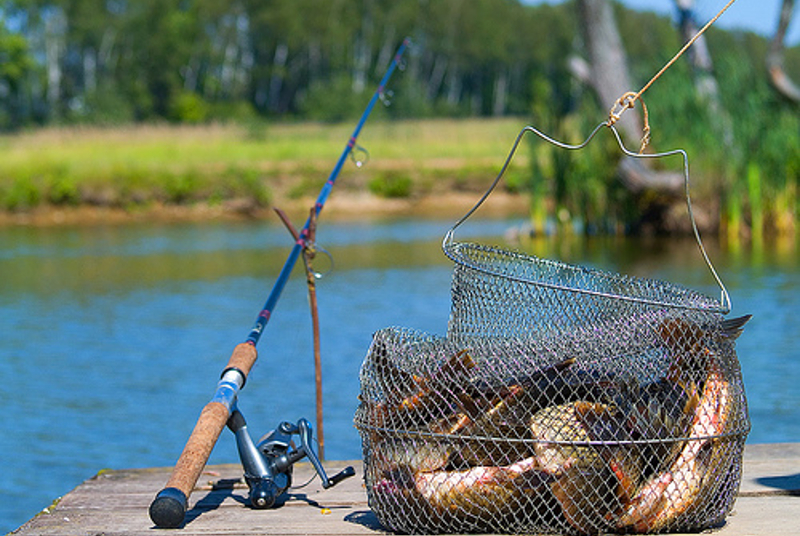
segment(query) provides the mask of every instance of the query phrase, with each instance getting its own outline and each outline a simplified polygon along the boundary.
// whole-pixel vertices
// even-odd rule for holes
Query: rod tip
[[[182,491],[176,488],[165,488],[159,493],[151,504],[149,510],[150,517],[157,527],[162,528],[179,528],[184,522],[187,505],[187,497]]]

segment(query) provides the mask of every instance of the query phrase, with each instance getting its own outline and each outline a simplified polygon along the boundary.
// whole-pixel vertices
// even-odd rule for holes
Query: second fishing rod
[[[212,399],[203,409],[166,485],[156,496],[149,508],[150,519],[160,528],[179,528],[184,522],[188,505],[188,499],[221,433],[235,411],[238,393],[244,386],[248,375],[257,358],[256,346],[260,339],[296,263],[307,242],[312,219],[319,215],[327,200],[344,163],[354,150],[358,136],[377,102],[384,94],[386,85],[396,68],[400,65],[402,57],[410,42],[406,38],[399,47],[338,160],[319,194],[314,206],[314,215],[307,220],[286,260],[268,297],[245,341],[236,346],[223,372]],[[242,457],[244,465],[259,465],[268,474],[270,469],[260,462],[267,452],[258,452],[248,445],[249,455]],[[245,435],[240,431],[246,428],[241,420],[230,427],[237,435],[237,440]],[[327,482],[334,483],[342,478],[337,475]],[[306,454],[311,449],[306,449],[299,454]],[[323,475],[323,484],[328,480]],[[245,463],[245,457],[251,460]]]

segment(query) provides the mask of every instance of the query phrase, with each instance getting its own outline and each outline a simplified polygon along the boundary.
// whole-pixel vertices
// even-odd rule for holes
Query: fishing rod
[[[301,252],[306,246],[312,221],[321,211],[342,168],[347,157],[351,155],[361,130],[378,99],[383,97],[386,84],[399,63],[409,42],[407,38],[401,44],[361,117],[345,148],[322,189],[314,205],[314,215],[309,217],[302,229],[266,301],[245,341],[236,346],[222,374],[212,399],[204,408],[181,454],[165,487],[156,496],[149,508],[150,519],[160,528],[178,528],[183,524],[187,509],[188,499],[223,429],[236,409],[236,401],[239,390],[243,388],[249,373],[257,358],[256,346],[270,318]],[[329,480],[334,483],[349,475],[340,473]]]

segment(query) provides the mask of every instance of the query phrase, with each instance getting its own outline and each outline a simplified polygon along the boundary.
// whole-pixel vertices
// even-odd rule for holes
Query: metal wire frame
[[[564,150],[580,150],[587,146],[603,127],[610,128],[623,154],[638,159],[655,159],[681,155],[683,162],[683,174],[687,208],[694,236],[702,256],[713,278],[721,290],[720,306],[717,311],[724,315],[731,311],[731,301],[729,293],[713,265],[702,241],[693,212],[690,191],[689,160],[686,151],[679,149],[657,153],[647,154],[630,151],[624,144],[616,128],[603,121],[593,129],[584,141],[578,144],[569,144],[555,139],[532,126],[526,126],[520,131],[499,173],[476,204],[449,229],[443,238],[442,247],[446,255],[455,262],[465,264],[476,270],[491,273],[488,269],[470,261],[458,253],[454,240],[456,229],[472,216],[489,197],[503,177],[526,133],[530,132],[549,143]],[[639,301],[640,299],[600,292],[582,291],[600,296]],[[560,290],[570,290],[569,287],[536,283]],[[655,305],[663,305],[657,302],[642,300]],[[502,276],[509,277],[507,273]]]

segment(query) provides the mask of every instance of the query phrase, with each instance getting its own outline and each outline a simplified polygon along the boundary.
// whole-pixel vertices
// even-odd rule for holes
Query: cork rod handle
[[[189,498],[229,417],[238,390],[243,386],[247,375],[258,357],[254,344],[242,343],[235,348],[219,382],[214,398],[204,407],[164,489],[157,494],[149,509],[151,519],[159,528],[179,528],[184,522]]]

